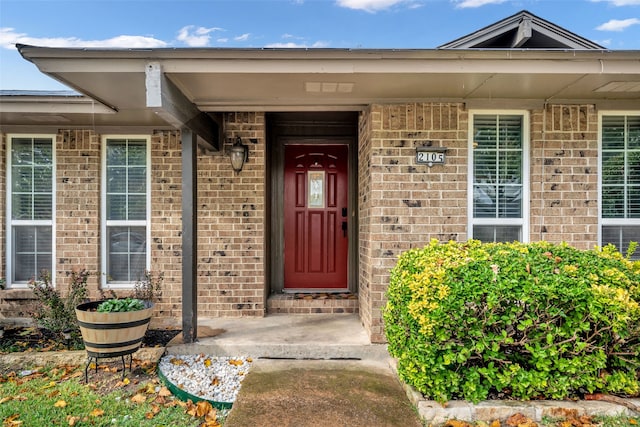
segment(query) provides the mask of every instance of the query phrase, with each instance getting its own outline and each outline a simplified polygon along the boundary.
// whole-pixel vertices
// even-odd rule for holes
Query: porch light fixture
[[[233,145],[229,150],[229,154],[232,168],[237,174],[242,170],[244,163],[248,161],[249,147],[243,144],[241,139],[238,135]]]

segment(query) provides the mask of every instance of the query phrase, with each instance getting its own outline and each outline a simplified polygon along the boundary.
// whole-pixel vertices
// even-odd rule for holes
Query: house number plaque
[[[448,148],[442,147],[416,147],[416,164],[426,164],[430,167],[436,164],[444,164],[446,159],[445,153]]]

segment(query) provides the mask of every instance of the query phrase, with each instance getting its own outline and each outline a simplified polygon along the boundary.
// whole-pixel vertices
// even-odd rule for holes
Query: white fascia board
[[[66,100],[63,101],[49,98],[26,100],[12,100],[4,97],[0,99],[0,113],[31,113],[54,114],[115,114],[114,110],[92,100],[89,101],[77,102]]]
[[[465,60],[447,59],[435,59],[375,60],[359,60],[355,61],[335,60],[330,61],[236,60],[174,60],[162,62],[163,71],[168,75],[185,73],[202,74],[262,74],[266,73],[275,74],[373,74],[377,73],[400,74],[422,73],[427,74],[441,73],[456,74],[488,73],[541,74],[640,74],[640,64],[637,59],[633,61],[598,59],[579,59],[567,60],[510,58],[506,54],[504,59],[469,59]]]

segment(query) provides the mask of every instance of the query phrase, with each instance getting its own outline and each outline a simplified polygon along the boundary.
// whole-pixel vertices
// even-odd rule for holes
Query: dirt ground
[[[275,361],[259,360],[244,380],[238,397],[224,425],[230,427],[279,426],[283,427],[328,426],[370,427],[375,426],[418,427],[422,425],[418,416],[397,379],[388,369],[382,366],[352,361],[303,361],[281,360]]]

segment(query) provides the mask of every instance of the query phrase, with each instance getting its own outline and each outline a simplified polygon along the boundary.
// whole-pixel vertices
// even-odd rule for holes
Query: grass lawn
[[[0,373],[0,419],[3,427],[18,427],[55,425],[64,426],[191,426],[219,427],[219,414],[205,402],[196,405],[178,400],[155,377],[155,363],[136,363],[134,370],[123,380],[117,366],[100,365],[97,372],[90,370],[89,384],[84,384],[84,367],[62,366]]]

